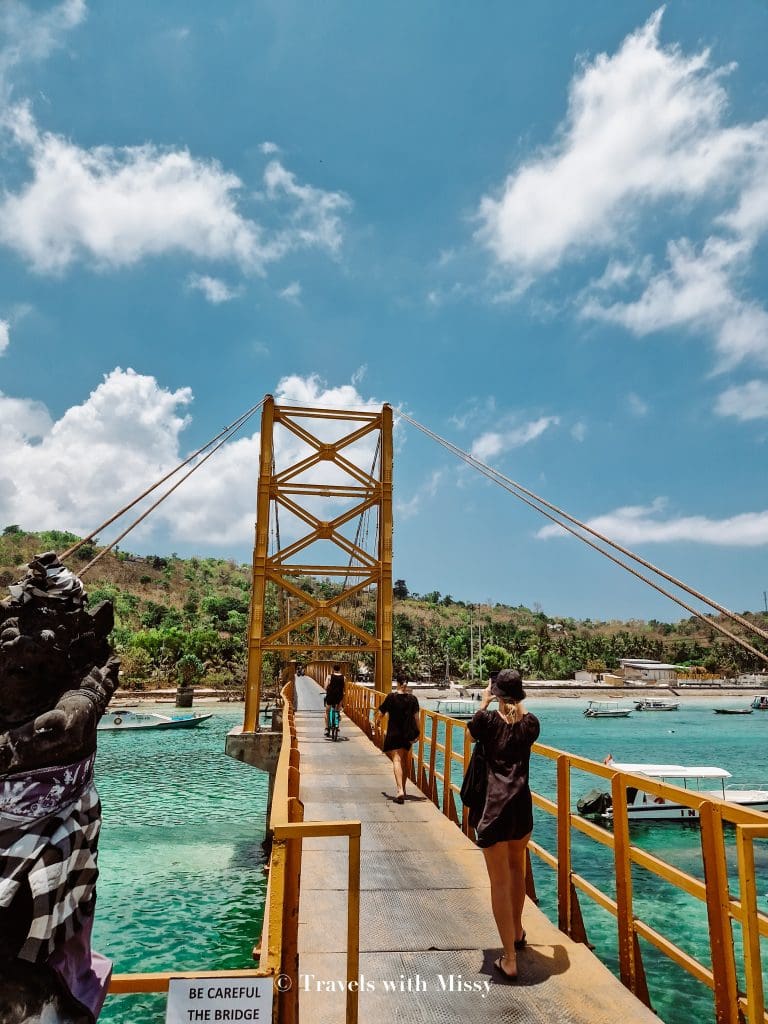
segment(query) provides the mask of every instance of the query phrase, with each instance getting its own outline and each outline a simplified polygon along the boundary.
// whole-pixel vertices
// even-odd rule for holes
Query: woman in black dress
[[[493,965],[510,983],[517,978],[516,952],[527,944],[521,917],[525,899],[526,848],[533,828],[532,801],[528,780],[530,751],[539,734],[540,726],[535,716],[526,712],[522,704],[525,697],[521,674],[516,670],[504,669],[495,676],[483,694],[480,708],[468,725],[471,736],[481,742],[487,763],[487,789],[485,803],[474,823],[478,844],[483,850],[490,881],[492,909],[505,953]],[[498,700],[498,709],[487,710],[493,700]]]
[[[419,715],[420,708],[417,698],[406,690],[407,680],[405,674],[399,673],[396,680],[398,688],[386,697],[377,710],[377,716],[387,714],[388,718],[387,730],[383,746],[383,750],[392,760],[397,793],[395,803],[404,804],[406,782],[409,775],[411,746],[420,733]]]

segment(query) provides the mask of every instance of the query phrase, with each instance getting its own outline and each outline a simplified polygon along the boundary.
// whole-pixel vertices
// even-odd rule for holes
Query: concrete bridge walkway
[[[362,823],[360,942],[360,1024],[476,1022],[566,1024],[659,1024],[659,1018],[635,999],[583,944],[573,943],[527,900],[524,919],[529,946],[518,954],[519,984],[512,986],[503,983],[491,965],[501,950],[491,911],[487,876],[481,851],[422,794],[411,785],[405,804],[396,805],[391,763],[352,722],[342,718],[342,737],[336,744],[324,737],[322,691],[310,678],[297,678],[297,729],[301,759],[301,793],[306,820],[359,819]],[[301,1020],[314,1024],[338,1024],[344,1020],[346,951],[346,839],[328,838],[303,841],[299,935]]]

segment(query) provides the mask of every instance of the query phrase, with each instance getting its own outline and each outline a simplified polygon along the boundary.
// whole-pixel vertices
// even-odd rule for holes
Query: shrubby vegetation
[[[506,665],[520,667],[528,678],[571,679],[577,670],[609,671],[624,657],[646,657],[699,667],[726,676],[760,669],[762,663],[737,646],[720,640],[718,634],[695,618],[669,623],[657,621],[605,622],[548,617],[541,609],[500,604],[474,606],[435,591],[420,595],[410,592],[404,579],[394,582],[395,603],[393,624],[395,669],[404,669],[411,678],[481,678]],[[140,557],[121,551],[108,554],[85,578],[91,604],[110,599],[115,609],[114,644],[122,660],[122,684],[134,688],[169,687],[184,683],[241,690],[244,684],[247,652],[246,637],[251,579],[251,566],[214,558]],[[63,531],[28,532],[15,525],[6,527],[0,536],[0,587],[18,579],[22,566],[38,551],[67,549],[79,538]],[[336,584],[328,580],[297,579],[299,588],[326,599],[338,593]],[[278,596],[273,586],[267,586],[266,607],[269,629],[278,628]],[[362,628],[373,629],[373,608],[354,598],[355,620]],[[75,571],[99,549],[95,542],[77,551],[71,564]],[[266,669],[267,680],[278,674],[277,660],[271,657]],[[746,616],[768,627],[768,615],[744,612]],[[311,640],[312,630],[300,631],[302,639]],[[296,599],[292,599],[292,616],[297,614]],[[476,652],[482,635],[482,658]]]

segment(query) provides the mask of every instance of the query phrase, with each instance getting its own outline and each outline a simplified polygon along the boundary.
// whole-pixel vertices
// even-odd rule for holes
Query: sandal
[[[502,956],[493,961],[494,968],[502,975],[506,984],[516,984],[518,980],[518,973],[510,974],[503,968],[502,963],[505,958],[506,957]]]
[[[514,947],[516,950],[520,950],[524,949],[527,945],[526,933],[523,929],[522,937],[518,940],[514,940]]]

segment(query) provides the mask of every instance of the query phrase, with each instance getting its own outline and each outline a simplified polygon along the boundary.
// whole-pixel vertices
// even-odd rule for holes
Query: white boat
[[[479,702],[455,698],[451,699],[436,699],[433,711],[451,718],[468,720],[472,718],[479,709]]]
[[[635,708],[639,711],[671,711],[678,710],[680,706],[680,702],[661,698],[653,698],[647,697],[635,700]]]
[[[166,715],[154,712],[135,712],[129,709],[114,709],[106,712],[97,726],[97,731],[121,731],[141,729],[174,729],[195,728],[212,717],[212,713],[204,714],[198,714]]]
[[[614,701],[610,700],[603,701],[589,700],[587,708],[583,711],[584,717],[595,718],[601,717],[612,718],[625,718],[630,716],[633,709],[630,707],[622,706]]]
[[[610,761],[607,765],[613,769],[663,781],[695,791],[698,796],[722,799],[739,806],[768,811],[768,787],[726,786],[725,780],[731,777],[731,773],[724,769],[712,766],[700,766],[692,767],[665,764],[621,763]],[[627,811],[629,821],[660,821],[667,820],[686,821],[699,819],[698,811],[694,808],[644,792],[641,788],[632,786],[627,789],[628,804]],[[580,813],[585,816],[611,821],[613,817],[611,794],[594,791],[576,803]],[[701,787],[702,779],[705,783],[719,781],[719,787],[711,789]]]
[[[764,695],[755,695],[750,705],[753,710],[768,710],[768,695],[762,694]]]

